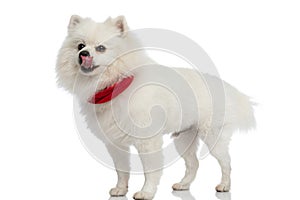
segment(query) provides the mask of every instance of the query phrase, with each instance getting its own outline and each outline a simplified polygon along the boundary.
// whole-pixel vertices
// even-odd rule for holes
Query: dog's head
[[[104,72],[109,65],[121,54],[124,43],[124,38],[126,38],[128,27],[125,19],[122,15],[114,19],[108,18],[104,23],[98,23],[89,18],[83,18],[74,14],[70,20],[68,27],[68,34],[59,52],[57,62],[56,69],[58,76],[58,81],[61,86],[70,91],[72,89],[76,75],[79,72],[81,76],[87,76],[89,77],[99,75]]]

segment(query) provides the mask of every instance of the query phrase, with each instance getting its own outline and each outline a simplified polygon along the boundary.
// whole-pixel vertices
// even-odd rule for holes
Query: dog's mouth
[[[88,73],[93,71],[101,65],[95,65],[97,66],[92,65],[91,67],[87,68],[83,66],[81,66],[81,71],[85,73]]]
[[[82,72],[87,73],[94,71],[94,70],[100,66],[101,65],[93,65],[93,57],[89,56],[80,56],[79,61],[81,69]]]

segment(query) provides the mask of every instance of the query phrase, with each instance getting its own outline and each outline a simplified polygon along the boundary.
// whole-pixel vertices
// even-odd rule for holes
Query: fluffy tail
[[[254,109],[253,107],[258,104],[253,102],[248,98],[248,102],[244,109],[240,110],[239,113],[241,117],[240,119],[241,119],[239,123],[239,129],[242,131],[249,131],[256,128],[256,121],[254,115]]]
[[[254,105],[258,105],[252,101],[251,102],[251,98],[244,94],[239,91],[228,83],[225,83],[225,87],[227,99],[227,105],[226,114],[227,122],[234,125],[235,128],[241,131],[249,131],[256,128],[256,121],[254,115]]]
[[[237,95],[236,104],[236,112],[237,128],[241,131],[247,131],[245,132],[252,130],[256,128],[256,121],[254,115],[254,106],[257,105],[257,104],[252,101],[251,102],[251,98],[245,95],[240,93],[241,94]]]

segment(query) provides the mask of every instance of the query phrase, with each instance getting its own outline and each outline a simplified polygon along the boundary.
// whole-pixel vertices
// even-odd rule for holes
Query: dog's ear
[[[129,29],[128,25],[127,24],[126,20],[124,16],[119,16],[113,19],[111,19],[111,20],[113,24],[113,25],[117,27],[121,34],[121,36],[125,36],[126,34]]]
[[[82,19],[80,16],[76,15],[72,15],[69,22],[68,28],[69,30],[74,29],[77,25],[81,23]]]

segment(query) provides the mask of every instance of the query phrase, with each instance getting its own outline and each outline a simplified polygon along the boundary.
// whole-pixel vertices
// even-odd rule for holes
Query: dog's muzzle
[[[79,53],[79,63],[81,67],[81,70],[86,73],[89,72],[93,71],[96,68],[100,66],[98,65],[99,66],[94,66],[93,63],[93,57],[91,57],[88,51],[83,51]]]

